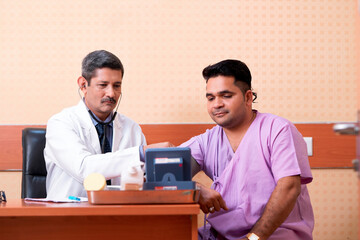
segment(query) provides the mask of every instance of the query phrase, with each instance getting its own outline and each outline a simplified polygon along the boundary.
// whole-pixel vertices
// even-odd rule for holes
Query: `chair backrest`
[[[45,145],[45,138],[46,128],[25,128],[22,132],[23,163],[22,180],[22,185],[21,198],[46,198],[46,177],[47,173],[45,163],[43,152]]]

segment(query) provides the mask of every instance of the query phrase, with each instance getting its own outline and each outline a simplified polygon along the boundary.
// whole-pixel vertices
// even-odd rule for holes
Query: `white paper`
[[[64,203],[72,203],[87,202],[88,200],[88,198],[82,197],[77,197],[81,200],[72,200],[68,198],[53,199],[45,198],[25,198],[26,201],[32,201],[43,202],[47,202]]]

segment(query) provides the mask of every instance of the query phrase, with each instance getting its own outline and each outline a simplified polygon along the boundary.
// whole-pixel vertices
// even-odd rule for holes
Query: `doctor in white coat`
[[[84,197],[88,196],[83,185],[84,178],[90,174],[96,172],[104,175],[107,180],[111,180],[111,185],[119,185],[121,172],[130,166],[140,164],[140,158],[147,147],[172,147],[171,143],[166,142],[146,146],[146,141],[139,125],[122,114],[117,114],[113,112],[122,94],[121,87],[124,71],[121,61],[113,54],[104,50],[100,50],[89,53],[82,62],[82,75],[77,82],[84,97],[77,105],[66,109],[51,117],[47,123],[46,142],[44,153],[47,171],[46,187],[48,199],[59,199],[71,196]],[[99,122],[108,123],[106,136],[111,148],[111,152],[102,153],[100,141],[95,125]]]

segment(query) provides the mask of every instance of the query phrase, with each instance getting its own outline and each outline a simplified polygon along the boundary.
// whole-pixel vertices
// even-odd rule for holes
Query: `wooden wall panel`
[[[356,156],[356,149],[355,147],[356,141],[354,136],[350,136],[336,135],[332,129],[334,124],[295,124],[304,137],[313,137],[313,156],[309,158],[310,164],[312,168],[347,168],[352,167],[352,161]],[[204,132],[205,130],[215,125],[212,124],[143,124],[141,127],[147,139],[148,144],[158,142],[169,141],[176,145],[178,145],[194,136]],[[44,125],[40,126],[14,125],[0,126],[0,170],[18,169],[22,169],[22,154],[21,137],[22,129],[26,127],[45,127]]]
[[[334,124],[295,124],[298,129],[304,137],[313,137],[313,156],[309,158],[310,163],[311,167],[324,168],[335,168],[352,167],[352,160],[356,158],[356,137],[349,135],[339,135],[334,133],[333,128]]]
[[[34,126],[35,125],[30,126],[22,125],[4,125],[0,127],[0,170],[18,169],[22,169],[22,129],[29,127],[46,127],[45,125],[39,126],[40,125]]]

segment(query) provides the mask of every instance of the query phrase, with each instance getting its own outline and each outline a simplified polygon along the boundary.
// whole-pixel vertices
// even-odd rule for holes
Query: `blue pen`
[[[77,197],[73,196],[69,196],[69,200],[73,200],[80,201],[81,199]]]

